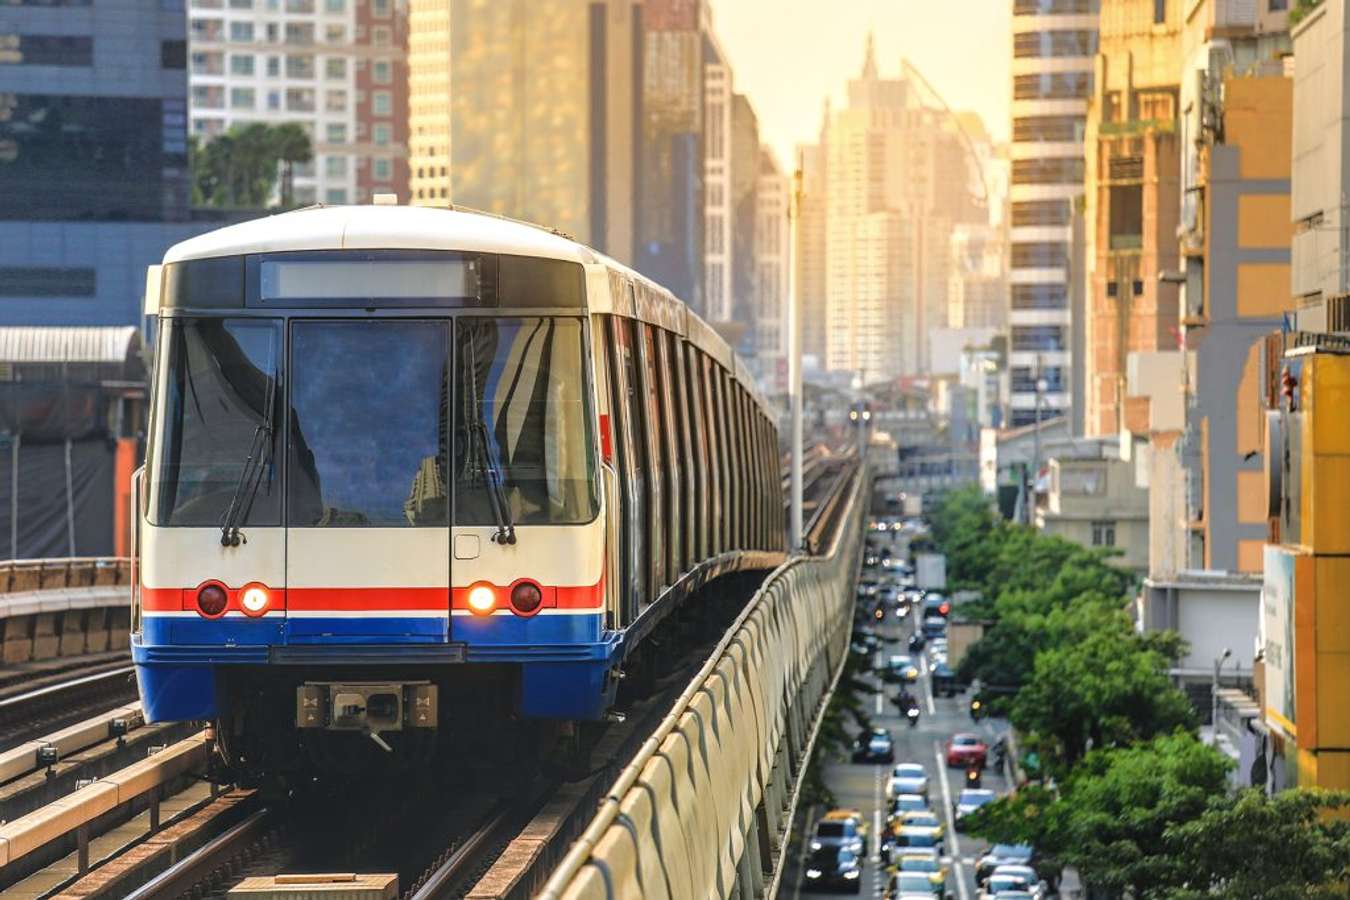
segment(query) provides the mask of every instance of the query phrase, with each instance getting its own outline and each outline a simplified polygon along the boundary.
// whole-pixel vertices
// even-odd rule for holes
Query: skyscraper
[[[639,115],[641,96],[641,8],[632,0],[561,0],[543,5],[520,0],[411,0],[411,133],[412,203],[433,206],[458,204],[555,227],[626,262],[633,263]]]
[[[796,236],[795,260],[800,307],[803,356],[813,360],[816,366],[823,366],[826,359],[826,300],[827,296],[826,229],[827,216],[824,129],[819,144],[798,146],[798,162],[802,175],[801,193]]]
[[[787,345],[789,237],[788,209],[791,189],[790,178],[782,172],[769,147],[761,146],[759,156],[758,182],[755,194],[756,216],[754,236],[755,294],[752,315],[754,323],[752,357],[758,363],[760,384],[774,393],[787,390]]]
[[[1035,423],[1039,408],[1041,418],[1069,414],[1073,402],[1072,347],[1074,327],[1071,306],[1073,206],[1084,190],[1084,123],[1092,87],[1098,23],[1098,0],[1013,0],[1013,128],[1011,197],[1010,324],[1011,425]],[[1038,398],[1038,380],[1045,389]]]
[[[395,193],[404,201],[408,196],[407,139],[408,115],[407,0],[286,0],[284,11],[272,0],[194,0],[190,25],[191,128],[200,140],[208,140],[239,124],[299,124],[310,136],[315,158],[294,171],[294,200],[300,204],[369,202],[373,193]]]
[[[203,228],[188,225],[186,21],[183,0],[102,0],[90,2],[0,3],[0,300],[0,324],[140,325],[146,266],[159,260],[167,246]]]
[[[972,194],[974,157],[956,116],[943,108],[920,78],[883,78],[879,75],[873,42],[869,39],[861,75],[849,82],[847,107],[830,111],[822,141],[825,151],[825,195],[826,369],[851,372],[865,383],[926,372],[929,330],[946,326],[950,229],[958,222],[985,220],[985,212]]]

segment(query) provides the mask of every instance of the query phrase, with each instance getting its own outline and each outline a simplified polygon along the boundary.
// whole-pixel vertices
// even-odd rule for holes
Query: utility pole
[[[1042,405],[1043,395],[1048,387],[1047,380],[1042,376],[1041,358],[1038,353],[1036,365],[1035,398],[1034,449],[1033,465],[1030,477],[1030,488],[1028,492],[1025,512],[1027,519],[1026,524],[1032,524],[1034,520],[1034,510],[1036,491],[1036,484],[1041,466],[1042,444],[1041,446]]]
[[[788,334],[791,460],[790,465],[790,519],[789,552],[797,552],[802,548],[803,534],[803,485],[802,481],[803,451],[803,413],[802,358],[800,279],[798,275],[800,222],[803,186],[803,161],[800,157],[793,178],[793,192],[789,208],[789,301]]]

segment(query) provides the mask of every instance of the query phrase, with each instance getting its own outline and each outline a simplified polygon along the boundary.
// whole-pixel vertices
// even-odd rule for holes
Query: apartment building
[[[1071,415],[1074,401],[1074,330],[1074,294],[1073,281],[1083,275],[1074,268],[1074,205],[1083,194],[1085,117],[1092,90],[1098,23],[1098,0],[1013,0],[1013,82],[1010,198],[1009,323],[1010,346],[1009,363],[1014,388],[1010,398],[1010,425],[1020,427],[1044,418]]]
[[[311,137],[314,160],[293,171],[293,197],[296,203],[367,203],[374,193],[393,193],[406,202],[409,189],[407,154],[408,133],[407,0],[190,0],[189,59],[191,132],[205,142],[239,125],[296,123]]]
[[[1183,0],[1102,0],[1094,82],[1086,122],[1085,212],[1087,255],[1087,314],[1085,323],[1085,435],[1115,435],[1123,431],[1128,354],[1178,347],[1178,285],[1158,276],[1177,268],[1176,228],[1180,203],[1180,147],[1177,130]]]

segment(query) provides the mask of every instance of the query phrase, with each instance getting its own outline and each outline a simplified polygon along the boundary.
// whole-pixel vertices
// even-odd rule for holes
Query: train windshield
[[[456,322],[454,461],[456,524],[478,526],[499,524],[493,511],[493,479],[499,479],[511,522],[517,525],[576,524],[590,521],[598,512],[593,450],[580,319],[546,317],[514,318],[464,318]]]
[[[220,527],[232,503],[244,503],[236,514],[236,524],[280,525],[280,493],[276,485],[276,433],[267,416],[281,407],[270,395],[278,390],[277,372],[281,346],[281,327],[277,320],[212,318],[164,320],[156,436],[151,449],[149,519],[155,525]],[[239,485],[248,468],[257,467],[257,482],[245,502]]]

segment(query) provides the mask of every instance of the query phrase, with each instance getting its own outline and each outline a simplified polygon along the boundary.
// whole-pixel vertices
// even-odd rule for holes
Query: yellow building
[[[628,263],[634,259],[635,133],[637,37],[641,27],[634,0],[560,0],[543,5],[520,0],[411,0],[409,16],[409,137],[411,203],[428,206],[461,205],[555,227]]]
[[[1264,702],[1266,723],[1276,737],[1273,763],[1278,767],[1277,784],[1350,789],[1350,590],[1350,397],[1350,340],[1342,335],[1291,333],[1280,376],[1284,392],[1279,411],[1269,418],[1268,441],[1274,463],[1267,469],[1277,504],[1278,542],[1266,546],[1263,595]]]

